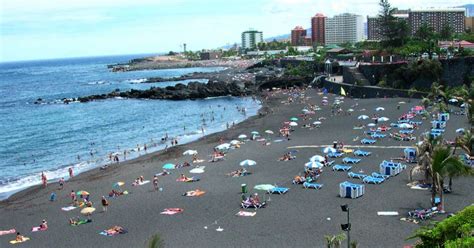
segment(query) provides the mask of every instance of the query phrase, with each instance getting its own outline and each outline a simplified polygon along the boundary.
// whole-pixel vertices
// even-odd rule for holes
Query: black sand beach
[[[349,179],[346,172],[333,172],[330,167],[326,167],[317,182],[325,185],[319,190],[303,189],[301,185],[291,185],[291,179],[303,171],[303,167],[312,155],[322,154],[321,148],[290,148],[296,146],[329,145],[336,139],[347,145],[359,146],[364,130],[353,130],[358,115],[365,114],[371,116],[378,105],[384,107],[385,111],[378,113],[394,121],[418,102],[418,100],[398,99],[344,99],[342,107],[345,111],[357,102],[352,115],[331,116],[330,106],[324,106],[308,121],[301,120],[289,140],[276,143],[277,135],[264,135],[272,140],[268,147],[257,141],[248,141],[238,149],[231,150],[222,162],[212,163],[204,162],[196,165],[205,167],[205,173],[196,175],[202,180],[194,183],[175,182],[181,172],[188,176],[195,176],[188,171],[194,167],[187,167],[172,171],[171,175],[160,177],[159,185],[164,191],[154,192],[151,184],[135,187],[130,186],[134,179],[142,174],[149,181],[154,174],[162,171],[161,167],[166,163],[181,163],[192,159],[188,156],[182,156],[183,151],[190,149],[197,150],[200,158],[207,160],[221,137],[228,142],[243,133],[248,135],[255,130],[263,134],[268,129],[277,132],[283,122],[299,114],[304,107],[303,103],[281,104],[288,95],[277,94],[264,103],[273,110],[268,115],[253,117],[231,129],[224,132],[211,135],[192,143],[142,157],[111,167],[105,171],[94,170],[80,175],[67,182],[63,190],[56,190],[57,185],[48,185],[47,189],[36,187],[21,192],[0,204],[0,230],[14,228],[32,240],[17,246],[26,247],[144,247],[152,235],[159,234],[167,247],[325,247],[324,235],[341,234],[340,225],[346,222],[346,215],[340,209],[341,204],[350,204],[352,230],[351,239],[357,241],[361,247],[401,247],[414,241],[405,241],[420,225],[399,221],[410,210],[421,207],[430,207],[430,192],[407,188],[409,164],[407,170],[379,185],[366,185],[365,195],[357,199],[339,198],[339,184],[345,180],[361,184],[361,180]],[[255,217],[238,217],[234,215],[240,210],[240,187],[244,182],[251,190],[255,184],[274,184],[291,188],[286,195],[266,195],[262,192],[258,192],[261,198],[270,199],[267,208],[257,210]],[[66,213],[60,209],[70,204],[69,192],[84,190],[89,192],[97,210],[92,216],[93,222],[75,227],[68,225],[68,219],[80,215],[79,208]],[[455,178],[453,187],[454,192],[446,195],[445,208],[447,212],[455,212],[472,203],[474,198],[472,178]],[[403,148],[363,148],[374,153],[365,158],[351,171],[368,173],[379,170],[379,164],[384,160],[402,156]],[[125,181],[130,194],[110,199],[109,212],[101,213],[100,198],[109,192],[116,181]],[[258,164],[248,169],[254,174],[245,177],[231,178],[224,175],[238,168],[241,160],[254,159]],[[447,127],[445,139],[453,139],[456,129],[468,125],[465,116],[452,115]],[[120,225],[127,229],[128,233],[111,237],[102,236],[98,233],[115,225]],[[412,146],[416,142],[394,141],[388,137],[377,142],[375,146]],[[307,89],[307,102],[320,105],[322,96],[313,89]],[[301,128],[303,124],[314,122],[318,117],[326,117],[320,128],[311,130]],[[31,227],[39,225],[44,218],[49,222],[48,231],[31,233]],[[289,150],[297,150],[296,159],[291,161],[276,161]],[[198,188],[206,192],[203,197],[183,197],[183,193]],[[182,213],[170,216],[159,214],[166,208],[184,208]],[[8,241],[15,239],[14,235],[0,236],[0,247],[11,247]],[[376,211],[398,211],[400,216],[378,216]],[[429,121],[424,121],[423,125],[415,132],[416,136],[430,128]],[[59,195],[57,201],[49,202],[49,196],[53,190]],[[398,101],[405,101],[400,110],[396,108]],[[333,102],[335,95],[329,95],[329,103]],[[341,163],[341,157],[335,161]],[[216,231],[221,226],[222,232]]]

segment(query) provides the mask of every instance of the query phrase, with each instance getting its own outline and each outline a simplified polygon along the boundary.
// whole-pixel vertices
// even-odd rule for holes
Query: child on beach
[[[76,201],[77,201],[77,197],[75,192],[73,189],[70,194],[71,199],[73,203]]]
[[[105,197],[106,196],[102,196],[102,200],[101,201],[103,209],[103,212],[107,212],[107,208],[109,204],[109,203]]]
[[[62,178],[59,180],[59,184],[60,188],[58,189],[62,190],[64,186],[65,181],[64,178]]]
[[[156,192],[158,189],[158,177],[155,175],[153,179],[153,183],[154,189]]]
[[[19,231],[18,233],[17,231],[15,240],[18,242],[23,242],[24,240],[24,236],[21,235]]]

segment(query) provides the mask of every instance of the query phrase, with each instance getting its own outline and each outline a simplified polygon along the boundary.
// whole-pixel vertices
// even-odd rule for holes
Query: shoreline
[[[261,118],[261,111],[268,108],[267,102],[258,94],[255,98],[260,106],[255,115],[249,116],[241,122],[236,123],[234,127],[220,131],[214,132],[203,136],[197,139],[187,143],[180,144],[176,146],[168,147],[168,149],[163,148],[146,154],[139,154],[138,157],[117,163],[111,162],[106,164],[107,168],[104,170],[100,170],[100,166],[92,168],[83,172],[77,174],[71,179],[66,180],[66,183],[77,181],[81,181],[83,179],[88,179],[89,177],[96,178],[105,177],[107,173],[118,170],[119,168],[129,166],[132,164],[146,161],[156,156],[158,157],[175,158],[181,156],[184,149],[180,149],[186,146],[197,145],[201,143],[211,143],[207,139],[218,141],[219,137],[217,136],[224,134],[232,129],[236,129],[247,122],[251,122],[256,118]],[[39,185],[34,185],[18,191],[8,196],[6,199],[0,200],[0,206],[4,205],[4,203],[8,203],[20,200],[28,195],[38,193],[43,188],[41,184]],[[48,186],[55,185],[55,186],[60,184],[56,180],[52,182],[48,182]],[[176,154],[176,150],[180,151],[182,152]],[[166,160],[165,158],[161,158],[158,160]],[[95,175],[97,174],[105,174],[103,175]]]

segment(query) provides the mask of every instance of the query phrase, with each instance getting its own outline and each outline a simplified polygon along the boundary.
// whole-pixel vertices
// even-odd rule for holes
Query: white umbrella
[[[382,117],[378,118],[378,121],[381,122],[385,122],[389,120],[389,118],[385,117]]]
[[[184,152],[183,151],[183,155],[194,155],[199,153],[195,150],[188,150]]]
[[[382,107],[378,107],[374,110],[379,111],[383,111],[386,109]]]
[[[465,129],[464,128],[460,128],[456,130],[456,133],[462,134],[465,133]]]
[[[366,125],[369,127],[374,127],[377,125],[373,123],[370,123]]]
[[[295,122],[290,122],[289,125],[293,127],[297,126],[299,125]]]
[[[243,134],[242,134],[238,136],[239,139],[243,139],[247,138],[247,135]]]
[[[230,149],[231,145],[228,143],[224,143],[222,144],[215,147],[215,148],[219,150],[226,150]]]
[[[457,103],[458,101],[458,100],[453,98],[448,100],[450,101],[448,102],[453,103]]]
[[[350,112],[354,112],[354,109],[351,108],[346,111]]]
[[[413,127],[413,125],[406,123],[401,123],[403,124],[399,124],[398,127],[401,128],[408,129],[412,129]]]
[[[252,131],[251,134],[254,135],[258,135],[260,133],[257,131]]]
[[[312,123],[315,125],[320,125],[323,123],[320,121],[316,121]]]
[[[307,109],[303,109],[302,112],[309,112],[309,110]]]
[[[333,153],[337,152],[337,150],[331,147],[325,147],[323,150],[323,152],[327,154],[328,153]]]
[[[319,162],[315,161],[309,161],[311,162],[307,162],[305,165],[306,168],[314,169],[318,168],[322,168],[323,166],[324,165]]]
[[[364,120],[369,119],[369,116],[365,115],[361,115],[357,118],[360,120]]]
[[[269,134],[273,134],[275,133],[271,130],[266,130],[265,133]]]
[[[237,140],[234,140],[230,141],[230,144],[233,145],[237,145],[241,143],[241,142]]]
[[[195,174],[201,174],[205,172],[204,170],[205,166],[201,166],[203,167],[197,167],[189,171],[190,173]]]
[[[323,156],[319,155],[316,155],[312,157],[311,156],[310,161],[322,162],[326,160],[325,159]]]
[[[463,108],[466,107],[466,104],[464,103],[459,106]]]
[[[241,162],[240,161],[240,166],[253,166],[257,164],[255,161],[251,160],[245,160]]]
[[[401,104],[405,104],[407,103],[403,101],[401,101],[397,103]]]
[[[327,96],[323,96],[323,99],[327,99],[328,97]]]

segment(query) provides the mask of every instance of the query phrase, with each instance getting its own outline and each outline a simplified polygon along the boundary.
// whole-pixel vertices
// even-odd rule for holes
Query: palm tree
[[[465,130],[464,134],[463,135],[456,138],[456,146],[461,148],[463,150],[470,156],[474,156],[474,137],[473,133],[469,130]]]
[[[441,97],[445,99],[446,95],[444,91],[443,90],[443,85],[440,85],[438,82],[434,82],[431,87],[430,90],[429,95],[428,93],[428,98],[432,100],[432,101],[436,101],[437,99]]]
[[[472,174],[471,168],[466,166],[461,160],[458,156],[453,156],[451,150],[452,149],[448,147],[438,146],[433,150],[431,162],[431,167],[432,187],[434,194],[438,194],[440,198],[441,209],[444,210],[443,199],[443,193],[444,179],[447,177],[451,177],[463,175],[467,175]],[[434,206],[434,197],[432,197],[432,202]]]
[[[342,241],[346,239],[346,235],[343,233],[336,235],[326,235],[324,236],[327,243],[327,248],[340,248],[342,243]]]
[[[430,104],[431,106],[431,100],[428,98],[423,97],[421,101],[422,104],[425,108],[426,110],[429,106]]]

